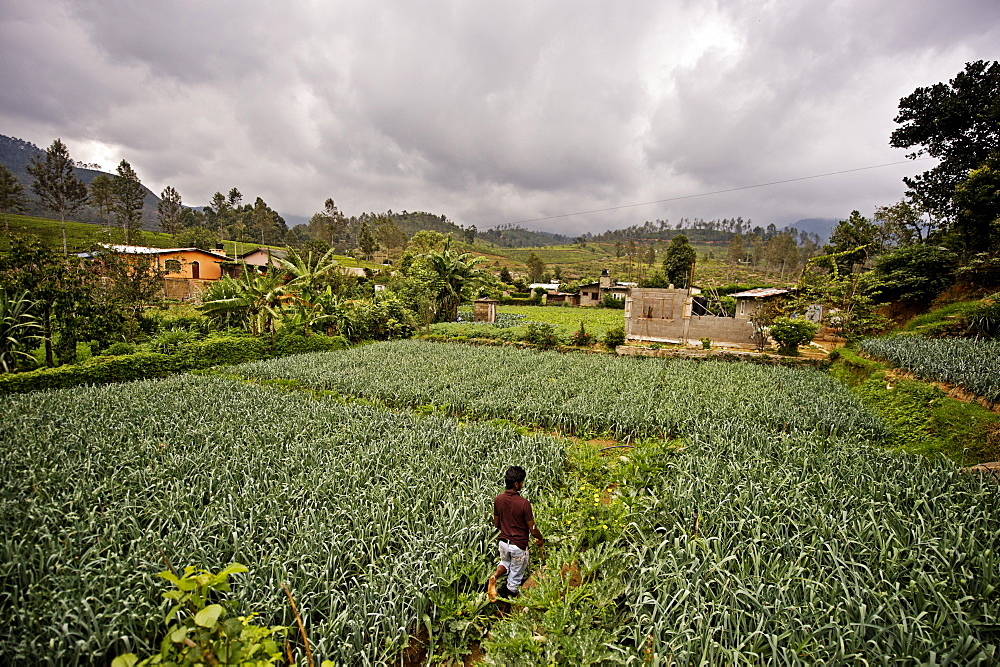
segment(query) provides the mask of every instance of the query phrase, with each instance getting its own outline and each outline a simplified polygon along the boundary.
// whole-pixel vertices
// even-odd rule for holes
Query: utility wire
[[[646,202],[621,205],[610,207],[521,220],[507,223],[512,225],[563,218],[581,215],[618,210],[661,203],[697,198],[782,184],[862,171],[909,163],[916,161],[931,159],[931,157],[921,157],[915,159],[869,166],[788,179],[703,193],[674,197]]]

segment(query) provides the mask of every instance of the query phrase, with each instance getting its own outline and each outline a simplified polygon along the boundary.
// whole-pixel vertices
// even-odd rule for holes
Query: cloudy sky
[[[348,216],[366,211],[430,211],[479,228],[505,223],[574,234],[661,219],[736,217],[782,226],[804,217],[840,218],[901,199],[901,177],[928,169],[933,163],[911,163],[708,196],[700,194],[902,161],[906,152],[888,147],[899,99],[917,87],[951,79],[970,60],[1000,60],[1000,3],[996,0],[676,0],[576,1],[348,0],[222,1],[202,0],[0,0],[0,132],[46,147],[60,136],[76,159],[100,164],[109,172],[124,158],[155,193],[172,184],[190,206],[206,204],[213,192],[237,186],[248,199],[260,196],[289,220],[313,214],[331,196]],[[611,207],[615,210],[538,220]]]

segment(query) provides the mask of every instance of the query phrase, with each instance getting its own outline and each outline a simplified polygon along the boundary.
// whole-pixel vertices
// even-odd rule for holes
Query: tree
[[[854,266],[863,266],[872,257],[878,254],[881,250],[879,240],[879,227],[855,210],[851,214],[847,220],[840,221],[830,237],[825,251],[829,256],[835,254],[839,269],[842,273],[851,271]]]
[[[174,235],[174,242],[178,247],[187,248],[198,248],[204,250],[210,251],[215,249],[216,245],[220,243],[221,239],[215,232],[204,227],[194,227],[188,228]]]
[[[406,244],[407,238],[399,228],[391,217],[386,215],[376,216],[374,222],[376,231],[376,235],[381,246],[389,250],[402,247]]]
[[[114,204],[114,183],[112,177],[102,173],[95,177],[90,184],[90,204],[98,209],[99,213],[103,217],[110,236],[111,220]]]
[[[141,229],[143,204],[145,197],[145,190],[135,172],[126,160],[122,160],[117,168],[117,174],[114,180],[114,211],[122,227],[125,245],[133,243],[134,233]]]
[[[340,212],[332,198],[328,198],[325,202],[323,211],[317,212],[309,220],[309,231],[314,239],[326,241],[333,248],[341,238],[347,226],[347,221],[344,215]]]
[[[535,283],[539,282],[542,278],[546,270],[546,266],[539,256],[535,252],[531,252],[526,262],[529,275],[530,282]]]
[[[364,255],[366,259],[370,260],[373,253],[379,249],[379,244],[377,239],[366,221],[362,221],[358,234],[358,246]]]
[[[880,256],[875,261],[875,272],[881,283],[878,301],[887,302],[901,301],[911,304],[928,303],[941,292],[954,282],[953,274],[958,262],[957,255],[946,248],[921,244],[900,247]]]
[[[182,228],[180,216],[182,209],[182,202],[180,194],[171,186],[167,186],[161,193],[161,199],[158,204],[157,209],[161,231],[170,234],[176,234],[180,232]]]
[[[209,218],[209,224],[213,227],[215,232],[221,237],[227,222],[230,207],[225,195],[218,191],[211,196],[210,205],[211,212]]]
[[[485,257],[475,256],[471,253],[460,253],[451,249],[451,237],[449,236],[440,252],[430,252],[422,258],[422,265],[430,272],[437,308],[436,321],[454,321],[457,317],[458,308],[463,298],[465,290],[482,284],[488,280],[488,274],[477,266],[486,261]]]
[[[23,211],[26,200],[23,186],[17,178],[6,166],[0,165],[0,209],[4,214],[4,220],[5,232],[9,233],[8,213],[17,212]]]
[[[809,343],[817,333],[819,325],[800,317],[795,318],[779,317],[773,321],[768,329],[768,335],[779,344],[779,353],[794,356],[798,354],[797,347]]]
[[[885,247],[895,247],[921,243],[935,231],[935,225],[930,217],[925,218],[923,213],[918,206],[910,202],[904,200],[890,206],[881,206],[877,208],[873,217],[873,223],[877,225],[881,245]]]
[[[698,255],[690,244],[687,235],[679,234],[672,238],[664,253],[663,272],[669,282],[679,289],[689,288],[689,275]]]
[[[466,243],[473,244],[478,230],[474,224],[463,230],[463,236]]]
[[[913,178],[904,178],[909,196],[923,207],[941,217],[950,216],[955,212],[952,199],[957,185],[968,177],[970,171],[979,167],[992,155],[1000,154],[1000,62],[980,61],[966,63],[966,68],[947,83],[918,88],[910,95],[901,99],[895,122],[901,125],[891,133],[890,146],[916,150],[907,156],[913,159],[925,155],[940,159],[937,166]]]
[[[1000,249],[1000,160],[989,160],[978,168],[972,170],[966,179],[957,185],[953,199],[955,210],[954,228],[960,240],[961,247],[967,255],[993,251]]]
[[[59,213],[61,222],[63,242],[63,254],[68,256],[68,248],[65,221],[66,215],[77,210],[87,202],[87,186],[76,176],[74,164],[65,145],[57,138],[45,153],[44,159],[35,157],[27,167],[27,171],[33,177],[32,189],[39,197],[46,208]]]
[[[728,244],[727,255],[727,260],[730,265],[736,266],[742,261],[745,254],[743,239],[739,232],[733,235]]]
[[[509,270],[507,267],[502,267],[499,274],[499,278],[500,282],[506,285],[512,285],[513,279]]]
[[[138,324],[145,306],[164,290],[164,273],[152,256],[107,252],[103,252],[95,260],[97,275],[105,279],[103,285],[103,300],[116,306],[117,310],[124,315],[126,324],[126,337],[131,340],[139,331]]]

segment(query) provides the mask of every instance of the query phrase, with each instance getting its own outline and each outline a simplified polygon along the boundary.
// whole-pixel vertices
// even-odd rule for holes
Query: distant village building
[[[602,303],[606,295],[619,300],[626,299],[631,289],[636,287],[637,283],[613,281],[607,269],[603,269],[599,281],[585,284],[580,286],[580,297],[578,306],[596,306]]]

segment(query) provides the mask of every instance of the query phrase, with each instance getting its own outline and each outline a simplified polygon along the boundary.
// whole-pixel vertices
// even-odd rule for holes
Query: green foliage
[[[65,222],[65,215],[81,208],[87,201],[88,196],[86,184],[76,175],[74,162],[71,158],[67,148],[58,138],[46,151],[44,158],[34,157],[26,169],[32,178],[32,189],[39,198],[44,207],[59,214],[62,225],[62,247],[64,255],[68,255],[68,245]]]
[[[108,346],[103,352],[103,356],[120,356],[134,354],[136,351],[136,346],[130,343],[119,341]]]
[[[712,348],[712,340],[707,337],[700,339],[701,344],[703,349],[707,350]]]
[[[613,327],[608,329],[607,329],[602,339],[602,342],[606,348],[613,350],[625,342],[625,332],[624,327]]]
[[[178,369],[176,361],[168,355],[153,353],[140,352],[133,354],[111,357],[93,357],[82,364],[61,366],[54,368],[44,368],[20,373],[0,375],[0,395],[22,393],[47,389],[66,388],[86,384],[104,384],[156,377],[164,377]]]
[[[817,333],[819,325],[802,318],[779,317],[775,319],[768,329],[768,335],[778,343],[780,353],[795,355],[799,346],[809,343]]]
[[[284,331],[275,336],[274,350],[277,355],[281,356],[311,352],[319,352],[346,349],[350,343],[342,336],[329,336],[322,334],[314,334],[307,336],[301,333]]]
[[[33,362],[34,358],[29,352],[41,339],[42,326],[31,312],[33,304],[28,298],[27,291],[9,295],[6,290],[0,289],[0,372],[7,373],[13,372],[27,361]]]
[[[289,629],[283,626],[261,627],[254,622],[254,615],[235,617],[226,609],[235,605],[222,596],[231,592],[228,576],[249,571],[243,564],[233,563],[217,573],[188,566],[179,578],[173,571],[163,571],[158,575],[175,586],[175,590],[164,592],[163,597],[174,603],[165,619],[168,628],[158,654],[140,661],[135,654],[123,654],[112,661],[112,667],[146,667],[150,665],[170,665],[180,667],[204,665],[253,665],[257,667],[284,663],[280,642]]]
[[[241,610],[255,610],[261,626],[293,626],[295,618],[276,585],[285,581],[300,607],[314,658],[341,664],[395,664],[426,613],[434,633],[435,653],[467,651],[478,630],[455,627],[466,612],[486,603],[484,585],[494,558],[484,550],[494,534],[483,512],[501,487],[502,470],[514,460],[531,471],[529,497],[534,501],[561,483],[564,454],[561,441],[543,435],[522,435],[510,426],[457,422],[437,414],[423,416],[392,412],[303,391],[283,391],[209,375],[189,375],[116,386],[33,393],[0,401],[1,532],[6,571],[0,582],[0,656],[12,663],[103,664],[121,652],[148,655],[159,651],[165,610],[152,590],[160,550],[170,559],[195,558],[214,573],[235,559],[253,564],[233,597]],[[301,648],[293,648],[298,664],[306,664]],[[463,644],[445,646],[448,635]]]
[[[948,217],[956,211],[952,201],[957,185],[968,178],[969,172],[981,166],[995,152],[1000,141],[1000,62],[981,61],[967,63],[965,69],[948,82],[918,88],[910,95],[901,99],[895,122],[901,125],[891,134],[890,145],[899,148],[915,149],[911,156],[928,155],[938,159],[936,166],[913,178],[905,178],[909,196],[940,217]]]
[[[173,234],[173,240],[177,247],[193,247],[208,251],[214,251],[217,244],[221,242],[221,239],[217,232],[213,231],[201,226],[194,226]]]
[[[617,298],[610,294],[606,294],[603,298],[601,303],[603,307],[611,309],[624,310],[625,306],[625,298]]]
[[[554,352],[502,347],[455,346],[416,340],[401,340],[352,348],[335,354],[306,355],[253,363],[231,369],[236,375],[256,380],[295,379],[312,388],[383,401],[395,407],[448,404],[448,415],[512,419],[576,435],[612,433],[623,439],[673,437],[715,422],[717,414],[726,414],[726,425],[712,428],[810,432],[816,429],[831,429],[842,434],[861,434],[877,442],[884,434],[882,424],[829,376],[810,370],[679,360],[667,361],[605,355],[567,355]],[[535,327],[541,345],[548,344],[548,329]],[[754,398],[747,398],[747,388],[752,386]],[[753,401],[754,410],[746,410],[747,400]],[[483,387],[497,388],[484,393]]]
[[[191,369],[198,369],[216,366],[238,364],[265,358],[269,355],[268,346],[263,339],[246,336],[229,336],[211,335],[205,339],[192,342],[178,348],[176,355],[177,362],[182,368]]]
[[[910,245],[897,248],[878,257],[875,262],[875,272],[880,281],[878,300],[882,302],[902,301],[913,304],[927,303],[954,282],[953,274],[959,258],[947,248],[925,245]]]
[[[995,403],[1000,402],[1000,341],[953,339],[931,339],[915,336],[896,336],[888,338],[875,338],[858,341],[858,348],[867,354],[886,361],[928,380],[940,381],[960,386]]]
[[[526,326],[525,332],[523,338],[524,341],[543,349],[555,347],[563,343],[562,339],[557,334],[555,328],[552,324],[545,323],[529,322]]]
[[[124,158],[119,164],[113,182],[114,203],[113,208],[117,220],[122,228],[125,244],[133,244],[135,232],[142,226],[142,212],[146,191],[134,170]]]
[[[679,234],[671,239],[664,253],[663,272],[668,282],[680,290],[689,287],[688,283],[691,267],[697,259],[697,251],[690,245],[687,235]]]

